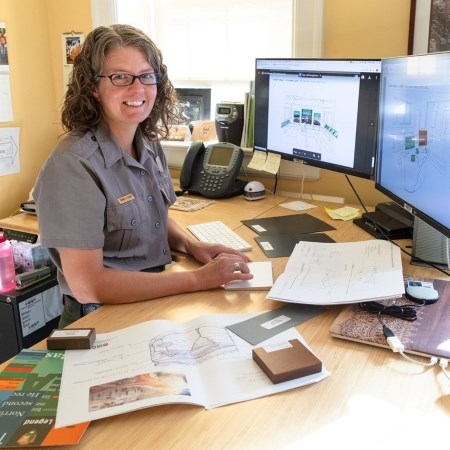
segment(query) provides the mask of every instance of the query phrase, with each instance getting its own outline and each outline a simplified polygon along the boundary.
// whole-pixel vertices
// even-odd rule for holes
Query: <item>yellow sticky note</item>
[[[346,206],[347,207],[343,207],[333,210],[329,208],[325,208],[325,210],[330,217],[334,219],[341,220],[352,220],[360,216],[360,210],[352,207]]]

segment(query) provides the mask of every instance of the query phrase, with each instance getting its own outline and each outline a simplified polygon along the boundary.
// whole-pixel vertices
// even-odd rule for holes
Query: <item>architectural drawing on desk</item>
[[[14,129],[3,128],[2,130],[0,127],[0,175],[5,175],[19,172],[19,155],[18,136],[18,132]]]
[[[405,191],[413,194],[418,192],[430,176],[448,178],[447,171],[448,150],[444,144],[448,142],[450,131],[450,100],[430,101],[415,105],[400,97],[397,101],[397,113],[394,117],[392,127],[392,146],[395,156],[394,160],[397,168],[401,174],[402,184]]]
[[[238,352],[238,348],[229,334],[227,329],[223,327],[206,325],[197,327],[185,332],[165,332],[150,339],[149,346],[151,362],[155,367],[172,366],[166,370],[156,370],[151,372],[147,371],[131,377],[123,378],[89,387],[89,412],[115,407],[147,399],[161,399],[168,396],[180,395],[192,396],[184,370],[174,370],[173,365],[194,365],[230,352]]]
[[[376,282],[376,275],[377,269],[376,265],[371,262],[378,251],[377,241],[374,241],[374,245],[366,248],[365,260],[359,261],[359,265],[345,262],[345,255],[343,251],[331,249],[331,251],[323,251],[319,248],[314,250],[304,276],[309,278],[314,271],[316,275],[317,284],[316,288],[323,292],[325,297],[329,297],[333,296],[340,284],[345,285],[345,294],[350,295],[354,292],[358,292],[362,289],[370,289]],[[328,266],[323,264],[326,261],[342,261],[343,265],[338,268],[332,264]]]
[[[152,361],[155,366],[161,366],[177,364],[197,364],[207,360],[224,354],[238,351],[237,346],[225,328],[214,326],[200,326],[185,333],[168,332],[155,337],[150,342],[150,356]]]

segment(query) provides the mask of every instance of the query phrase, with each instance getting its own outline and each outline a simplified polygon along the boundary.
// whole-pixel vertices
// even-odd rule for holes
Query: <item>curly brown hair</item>
[[[63,127],[66,132],[75,131],[85,132],[94,129],[98,124],[102,116],[99,103],[93,95],[94,89],[99,81],[98,75],[102,73],[103,66],[108,53],[112,49],[127,46],[142,49],[147,56],[149,63],[155,71],[161,75],[157,88],[157,94],[153,108],[150,114],[139,126],[144,134],[149,138],[159,138],[163,139],[169,135],[169,124],[177,123],[176,111],[176,92],[167,74],[167,68],[163,61],[162,53],[155,44],[144,32],[130,25],[115,24],[110,26],[100,26],[91,31],[87,36],[82,46],[81,51],[74,60],[72,72],[70,76],[61,114]]]

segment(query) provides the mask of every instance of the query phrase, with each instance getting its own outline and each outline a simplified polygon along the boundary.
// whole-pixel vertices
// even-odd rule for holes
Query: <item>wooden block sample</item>
[[[255,361],[274,384],[313,374],[318,373],[322,370],[322,362],[307,348],[297,339],[292,339],[280,346],[280,344],[274,347],[257,347],[252,350],[252,356]]]

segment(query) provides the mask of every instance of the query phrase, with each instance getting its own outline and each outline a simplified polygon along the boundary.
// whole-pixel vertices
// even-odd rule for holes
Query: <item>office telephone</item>
[[[181,193],[188,192],[192,194],[198,194],[210,198],[227,198],[243,194],[246,183],[245,181],[237,179],[243,159],[243,150],[234,144],[221,142],[205,147],[202,141],[194,141],[189,148],[182,167],[180,177],[180,183]]]

